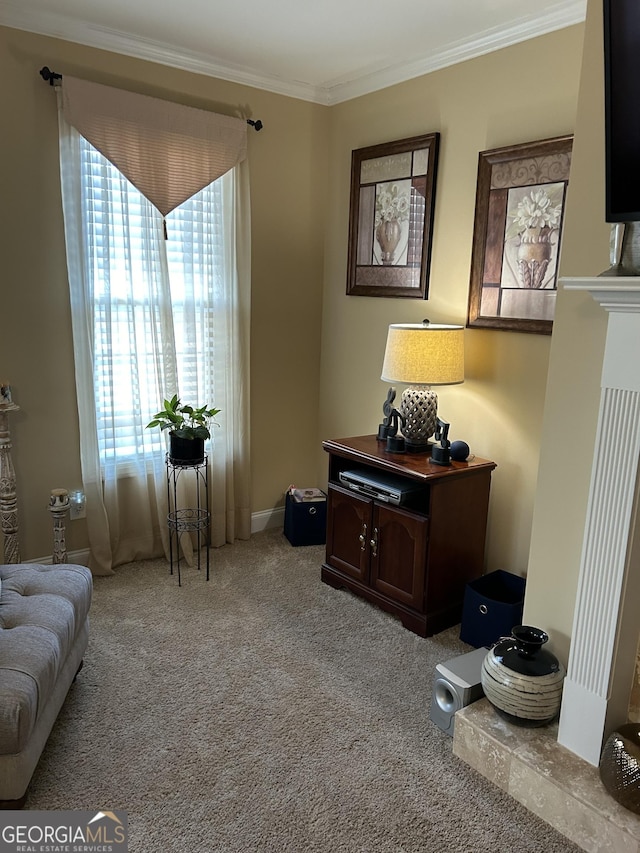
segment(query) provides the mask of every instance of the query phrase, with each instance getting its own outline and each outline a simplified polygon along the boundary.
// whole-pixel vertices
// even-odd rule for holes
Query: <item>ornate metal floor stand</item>
[[[11,441],[8,420],[8,413],[18,411],[20,407],[12,402],[0,402],[0,519],[4,541],[4,563],[11,564],[21,562],[18,534],[18,522],[15,472],[11,455]]]
[[[53,564],[62,564],[67,562],[66,535],[66,518],[70,505],[69,495],[67,489],[54,489],[51,493],[50,504],[48,508],[53,518],[53,533],[54,537]]]
[[[206,580],[209,581],[210,559],[210,522],[207,455],[200,463],[193,464],[181,463],[170,460],[168,453],[166,457],[168,511],[167,520],[169,535],[170,573],[174,574],[174,554],[179,587],[181,583],[181,575],[180,538],[183,533],[196,533],[197,557],[197,569],[201,570],[202,547],[206,545]],[[188,476],[188,472],[192,472],[195,477],[195,507],[178,508],[178,483],[181,476]]]

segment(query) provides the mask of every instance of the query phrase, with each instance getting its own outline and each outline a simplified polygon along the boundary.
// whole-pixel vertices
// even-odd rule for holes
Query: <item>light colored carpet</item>
[[[451,739],[428,720],[434,665],[467,650],[454,628],[426,641],[405,630],[398,621],[347,592],[333,589],[319,581],[323,547],[291,547],[280,531],[266,531],[247,541],[213,551],[211,581],[193,569],[185,569],[181,589],[163,559],[121,566],[114,578],[96,578],[90,643],[83,670],[69,694],[32,781],[27,803],[29,809],[123,809],[129,813],[130,853],[201,851],[205,853],[298,852],[337,853],[564,853],[578,849],[453,756]]]

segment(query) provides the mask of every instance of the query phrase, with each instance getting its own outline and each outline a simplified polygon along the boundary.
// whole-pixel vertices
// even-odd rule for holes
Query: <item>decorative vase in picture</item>
[[[538,289],[542,287],[552,255],[551,230],[547,228],[526,228],[521,235],[521,241],[517,253],[518,269],[521,283],[524,288],[531,289]]]
[[[409,218],[411,193],[410,181],[400,181],[396,182],[385,182],[378,184],[376,188],[375,211],[375,236],[381,251],[381,264],[386,265],[392,265],[397,262],[396,253],[402,234],[402,223],[407,222]]]
[[[562,216],[562,206],[559,185],[554,184],[532,189],[519,201],[514,212],[509,214],[512,221],[509,227],[508,236],[519,235],[519,244],[517,252],[517,264],[520,286],[529,289],[539,289],[543,287],[548,268],[551,261],[553,250],[552,235],[559,230]]]
[[[381,249],[381,259],[383,265],[392,265],[394,261],[395,252],[401,237],[401,227],[399,222],[395,218],[390,220],[383,221],[376,227],[376,237]]]
[[[488,652],[483,662],[481,674],[481,683],[487,698],[501,716],[516,725],[528,727],[543,726],[553,721],[559,712],[565,670],[556,657],[542,646],[550,639],[545,632],[533,626],[517,626],[512,629],[512,636],[500,639]]]

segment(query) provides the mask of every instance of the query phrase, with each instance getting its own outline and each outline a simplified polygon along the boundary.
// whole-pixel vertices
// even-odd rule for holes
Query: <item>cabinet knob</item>
[[[360,551],[364,551],[366,547],[367,525],[364,522],[362,526],[362,531],[359,536],[360,546]]]
[[[370,545],[372,550],[372,554],[375,558],[377,556],[378,536],[378,528],[374,528],[373,538],[370,541]]]

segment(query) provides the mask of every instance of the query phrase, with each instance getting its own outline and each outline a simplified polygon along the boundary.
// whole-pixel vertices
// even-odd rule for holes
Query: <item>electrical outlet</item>
[[[69,493],[69,514],[70,520],[74,520],[81,519],[86,517],[86,499],[84,493],[79,490]]]

